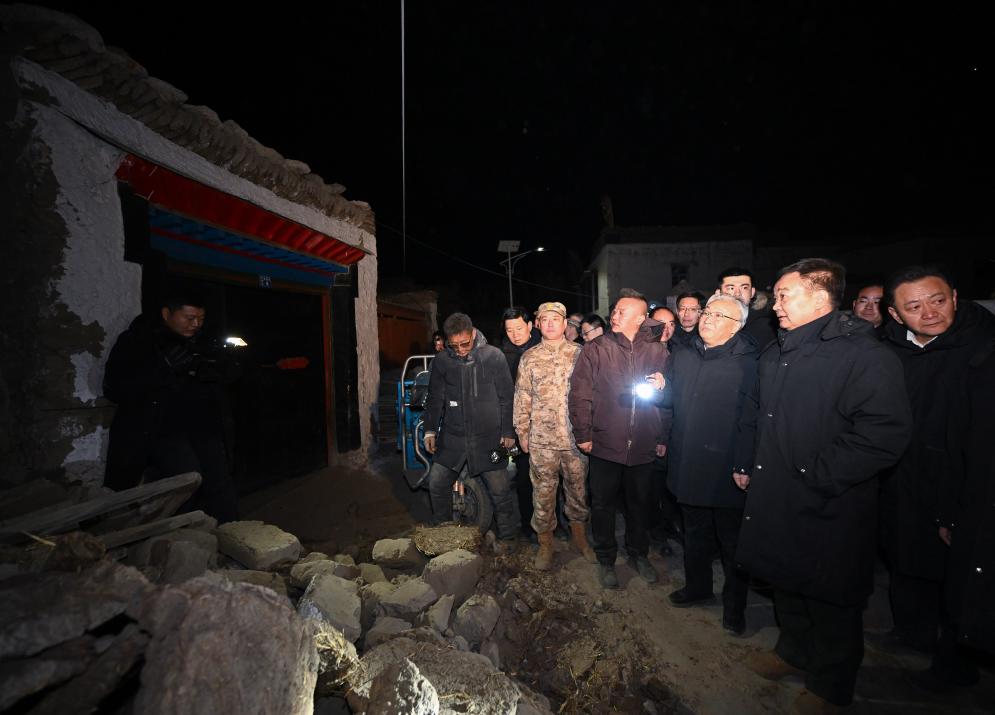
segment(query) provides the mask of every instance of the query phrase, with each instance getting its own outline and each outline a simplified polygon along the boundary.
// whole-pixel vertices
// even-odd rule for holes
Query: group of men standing
[[[711,560],[719,552],[724,574],[722,626],[735,635],[744,633],[746,596],[751,576],[772,586],[780,636],[774,650],[753,655],[744,664],[768,680],[801,674],[807,684],[795,707],[802,712],[826,712],[850,703],[864,650],[862,611],[871,592],[880,536],[890,571],[895,629],[884,646],[910,646],[934,652],[933,666],[919,681],[934,690],[975,683],[978,672],[962,645],[995,644],[991,593],[993,490],[991,451],[984,432],[993,422],[979,386],[995,381],[995,316],[958,297],[945,275],[928,267],[904,270],[886,284],[863,288],[850,310],[842,310],[845,269],[828,259],[806,259],[782,268],[773,288],[773,306],[755,306],[752,276],[743,268],[723,272],[714,296],[681,296],[675,313],[625,289],[612,308],[609,330],[580,345],[566,337],[571,317],[560,302],[543,303],[536,313],[537,331],[526,310],[512,309],[505,314],[506,353],[490,346],[462,313],[450,316],[443,327],[448,347],[435,361],[429,391],[426,447],[437,456],[429,479],[437,513],[448,514],[449,492],[462,465],[484,476],[494,501],[499,537],[508,549],[516,531],[512,490],[506,471],[475,457],[477,450],[517,442],[525,454],[532,496],[518,478],[519,509],[538,536],[537,569],[552,567],[558,479],[563,476],[564,510],[576,548],[594,563],[602,586],[617,589],[615,512],[625,513],[625,552],[633,568],[650,584],[658,577],[648,557],[650,515],[661,499],[676,499],[682,519],[686,583],[668,596],[676,608],[713,602]],[[659,490],[660,460],[667,458],[667,490]],[[590,519],[593,550],[585,537]]]

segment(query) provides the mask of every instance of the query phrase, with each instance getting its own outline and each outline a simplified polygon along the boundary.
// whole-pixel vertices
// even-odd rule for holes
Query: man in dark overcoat
[[[713,602],[712,559],[718,541],[724,574],[722,626],[738,636],[746,630],[745,611],[749,576],[735,568],[735,555],[746,492],[732,478],[732,474],[751,474],[756,420],[756,383],[758,347],[751,336],[741,331],[748,321],[749,309],[734,297],[727,295],[710,296],[689,349],[677,351],[668,363],[663,406],[673,408],[672,430],[667,443],[670,456],[668,486],[680,505],[683,513],[685,586],[669,594],[670,603],[678,608]]]
[[[428,478],[433,514],[437,520],[447,520],[452,510],[452,488],[462,469],[466,467],[468,476],[480,475],[493,501],[498,537],[506,550],[516,535],[514,504],[505,460],[495,464],[490,461],[490,453],[500,445],[507,449],[516,444],[512,417],[514,389],[505,357],[499,349],[490,345],[465,313],[454,313],[442,324],[448,347],[433,360],[424,418],[426,450],[434,457]]]
[[[914,436],[907,452],[883,484],[882,533],[891,576],[890,591],[895,629],[883,643],[886,647],[905,646],[931,652],[936,648],[938,627],[955,628],[944,616],[942,605],[943,583],[947,568],[948,538],[940,536],[955,525],[956,502],[967,474],[962,456],[969,424],[966,406],[976,388],[969,380],[969,366],[995,337],[995,316],[976,304],[960,299],[946,276],[936,268],[916,266],[898,271],[887,284],[890,320],[885,329],[885,339],[901,360],[914,418]],[[949,665],[936,669],[957,681],[976,679],[976,672],[965,659],[954,658]],[[966,672],[957,676],[958,662],[963,662]],[[953,652],[936,653],[939,660]]]
[[[222,348],[200,334],[206,317],[204,301],[191,290],[177,291],[164,299],[159,315],[140,315],[117,339],[108,358],[103,383],[105,397],[118,404],[111,429],[105,485],[119,491],[136,486],[144,478],[164,478],[196,470],[203,479],[196,493],[179,510],[184,511],[202,509],[222,523],[237,519],[237,500],[230,469],[234,430],[225,386],[238,378],[240,370],[231,350]]]
[[[820,712],[851,703],[857,673],[863,657],[862,609],[873,588],[879,488],[877,474],[897,462],[911,436],[911,415],[899,362],[887,347],[873,338],[871,324],[839,312],[846,270],[838,263],[817,258],[803,260],[782,269],[774,289],[774,310],[780,325],[778,340],[764,348],[758,364],[759,404],[756,449],[752,474],[744,481],[748,488],[738,550],[740,566],[774,586],[774,600],[780,631],[775,649],[750,655],[745,664],[764,678],[776,680],[792,674],[804,675],[806,688],[794,706],[801,712]]]

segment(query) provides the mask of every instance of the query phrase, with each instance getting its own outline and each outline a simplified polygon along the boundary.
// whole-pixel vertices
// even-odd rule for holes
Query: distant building
[[[0,110],[7,124],[0,140],[0,160],[4,167],[1,206],[4,324],[0,339],[0,487],[43,478],[101,484],[113,405],[101,396],[104,365],[114,341],[139,312],[156,310],[166,285],[174,281],[197,282],[208,294],[208,327],[244,336],[252,362],[236,396],[236,482],[242,491],[335,462],[364,463],[370,446],[379,377],[376,305],[377,260],[374,216],[368,204],[343,198],[343,186],[327,183],[302,162],[286,159],[206,107],[189,105],[183,92],[159,80],[120,51],[105,47],[98,32],[75,18],[35,6],[0,5],[3,33],[0,49]]]
[[[612,227],[603,229],[593,251],[593,257],[582,287],[582,293],[589,295],[587,309],[605,316],[620,288],[635,288],[651,299],[663,300],[685,289],[696,289],[707,295],[715,290],[716,273],[731,265],[753,267],[756,228],[747,224],[724,226],[654,227]]]

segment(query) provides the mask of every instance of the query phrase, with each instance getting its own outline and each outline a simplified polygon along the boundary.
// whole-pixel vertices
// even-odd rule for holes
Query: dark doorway
[[[247,343],[242,378],[229,388],[235,427],[234,475],[237,491],[242,495],[287,478],[307,473],[327,465],[327,438],[321,296],[241,286],[224,285],[226,335],[242,337]]]

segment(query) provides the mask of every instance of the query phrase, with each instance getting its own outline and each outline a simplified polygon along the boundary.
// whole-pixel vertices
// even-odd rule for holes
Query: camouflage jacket
[[[568,414],[568,397],[571,376],[581,350],[580,345],[565,340],[553,347],[545,341],[525,352],[520,362],[515,390],[513,422],[519,437],[527,436],[530,448],[534,446],[567,450],[576,449]]]

